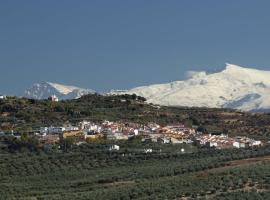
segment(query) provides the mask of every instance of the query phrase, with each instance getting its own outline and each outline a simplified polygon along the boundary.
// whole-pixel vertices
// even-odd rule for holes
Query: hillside
[[[243,135],[248,136],[262,140],[270,140],[270,114],[258,113],[249,113],[241,112],[229,109],[201,108],[175,107],[157,106],[146,103],[144,98],[133,95],[104,96],[96,94],[89,94],[78,99],[70,100],[65,100],[58,102],[53,102],[46,100],[38,100],[14,97],[10,97],[0,102],[0,115],[1,130],[27,130],[37,128],[41,126],[60,125],[68,121],[72,123],[78,122],[85,119],[95,121],[107,120],[118,121],[131,121],[143,123],[152,122],[156,122],[160,124],[183,123],[189,126],[194,125],[207,132],[220,131],[232,135]]]

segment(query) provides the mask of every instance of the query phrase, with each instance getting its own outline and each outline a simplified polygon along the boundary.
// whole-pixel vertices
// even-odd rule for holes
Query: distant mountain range
[[[41,83],[37,83],[35,84],[24,92],[24,96],[28,98],[41,99],[46,99],[50,96],[55,95],[61,100],[68,99],[75,99],[87,94],[95,93],[95,91],[90,89],[85,89],[73,86],[68,86],[56,83],[47,82],[43,82]]]
[[[242,67],[230,64],[226,64],[225,69],[221,72],[209,74],[205,72],[190,72],[188,80],[179,81],[163,84],[158,84],[134,88],[126,91],[113,91],[114,94],[132,94],[134,93],[147,99],[147,101],[156,104],[171,106],[205,107],[226,108],[232,108],[247,111],[270,111],[270,71],[264,71]]]
[[[220,72],[208,74],[205,72],[188,72],[189,76],[186,80],[176,81],[169,83],[138,87],[128,90],[112,90],[109,94],[136,94],[145,97],[149,103],[151,103],[168,106],[208,107],[225,108],[232,108],[247,111],[270,111],[270,71],[265,71],[241,67],[236,65],[226,64],[225,69]],[[95,91],[90,89],[84,89],[73,86],[67,86],[59,84],[47,82],[44,82],[40,84],[35,84],[30,88],[26,90],[24,96],[31,98],[42,99],[55,94],[60,99],[69,99],[78,98],[84,94],[95,93]]]

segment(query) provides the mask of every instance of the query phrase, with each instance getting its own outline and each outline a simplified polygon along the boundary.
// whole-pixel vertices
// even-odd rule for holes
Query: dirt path
[[[135,183],[135,181],[117,181],[119,182],[115,182],[104,184],[106,186],[116,186],[114,187],[121,186],[134,185]]]

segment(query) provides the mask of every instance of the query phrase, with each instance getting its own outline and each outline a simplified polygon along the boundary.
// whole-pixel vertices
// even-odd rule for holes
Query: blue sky
[[[148,84],[168,82],[183,79],[187,70],[210,71],[221,70],[226,62],[263,69],[270,70],[270,14],[269,10],[270,1],[242,0],[228,0],[224,1],[208,0],[201,1],[197,0],[135,0],[98,0],[62,1],[48,0],[44,1],[38,0],[1,0],[0,5],[0,93],[14,94],[22,91],[36,82],[47,81],[69,84],[101,91],[106,91],[112,89],[124,89]]]

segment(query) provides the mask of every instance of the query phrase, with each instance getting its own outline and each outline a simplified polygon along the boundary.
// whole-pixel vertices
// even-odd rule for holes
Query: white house
[[[211,147],[218,147],[218,143],[216,142],[210,142],[209,145]]]
[[[109,151],[119,151],[120,150],[120,146],[116,145],[112,145],[109,147]]]
[[[258,146],[262,145],[262,142],[260,141],[254,141],[250,143],[250,146]]]
[[[233,143],[233,147],[238,148],[245,148],[246,146],[246,144],[241,142],[236,141],[234,142]]]
[[[2,95],[0,95],[0,99],[6,99],[6,96]]]
[[[79,129],[79,127],[75,126],[73,126],[69,124],[70,125],[65,126],[64,128],[65,130],[63,131],[78,131]]]
[[[148,123],[148,127],[152,130],[150,131],[155,131],[160,128],[160,125],[159,125],[155,123]]]
[[[40,129],[40,133],[55,134],[63,133],[65,130],[65,128],[63,127],[54,127],[50,126],[52,127],[41,127]]]
[[[116,140],[128,140],[129,138],[129,136],[127,135],[120,135],[116,134],[115,136]]]
[[[55,102],[58,102],[59,100],[57,96],[55,95],[53,95],[49,97],[48,100]]]
[[[160,138],[160,139],[163,144],[167,144],[171,143],[171,142],[170,138],[167,138],[163,137],[165,138]]]
[[[83,120],[84,121],[79,122],[79,128],[82,129],[87,129],[91,124],[91,122]]]
[[[152,153],[154,151],[151,149],[144,149],[144,152],[147,153]]]
[[[182,143],[191,144],[194,142],[190,139],[186,139],[182,140],[184,142]]]
[[[137,129],[134,130],[134,135],[137,136],[139,134],[139,130]]]

